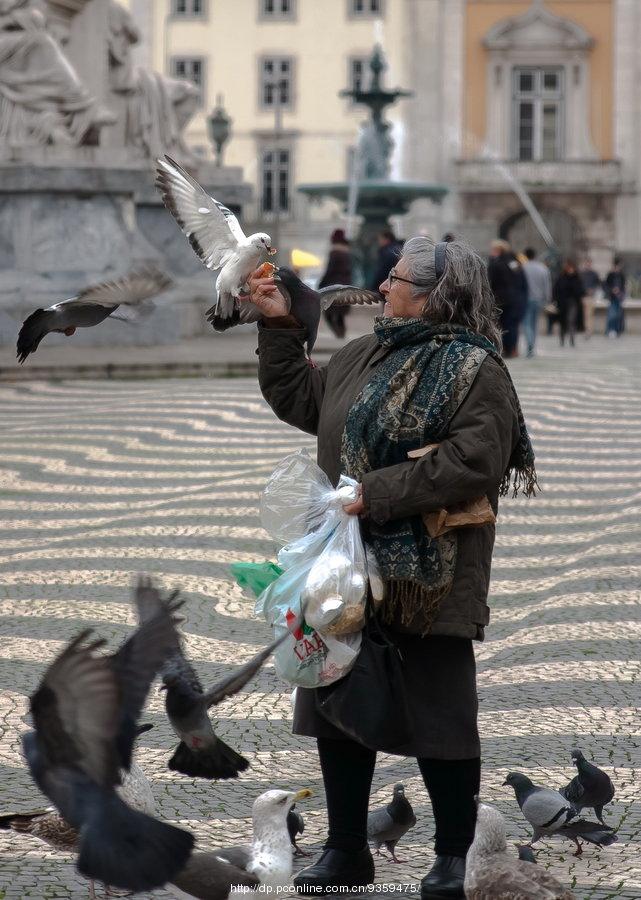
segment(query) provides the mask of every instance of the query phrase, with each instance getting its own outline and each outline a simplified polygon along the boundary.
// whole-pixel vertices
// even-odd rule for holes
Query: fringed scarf
[[[537,485],[533,449],[510,375],[499,353],[487,338],[455,325],[427,325],[423,319],[378,318],[374,330],[380,344],[390,350],[353,404],[348,414],[342,438],[341,456],[343,471],[360,482],[364,473],[408,461],[407,451],[446,439],[451,420],[466,396],[486,356],[491,355],[502,367],[514,393],[518,410],[520,437],[500,486],[500,494],[507,494],[512,484],[514,497],[520,488],[527,497],[534,495]],[[373,549],[387,587],[385,617],[391,620],[398,606],[402,624],[415,623],[424,634],[429,630],[441,600],[451,590],[456,562],[457,541],[456,530],[434,540],[429,535],[419,515],[390,521],[380,525],[368,519],[365,537]]]

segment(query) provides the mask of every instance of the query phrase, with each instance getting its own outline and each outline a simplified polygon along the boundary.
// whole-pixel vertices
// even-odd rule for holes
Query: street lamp
[[[223,97],[220,93],[216,99],[216,107],[207,119],[207,124],[210,141],[215,145],[216,162],[217,167],[222,165],[222,152],[224,146],[230,138],[231,132],[232,119],[227,114],[223,106]]]

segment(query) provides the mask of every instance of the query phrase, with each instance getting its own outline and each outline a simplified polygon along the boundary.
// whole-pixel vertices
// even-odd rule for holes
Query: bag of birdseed
[[[360,647],[368,585],[367,561],[358,518],[345,513],[342,505],[355,499],[357,483],[343,475],[336,489],[305,450],[284,459],[269,479],[261,497],[261,517],[263,526],[277,542],[288,541],[277,554],[278,566],[285,571],[258,598],[256,609],[274,629],[276,638],[288,630],[292,636],[275,651],[276,670],[292,684],[308,687],[326,685],[343,677],[353,666]]]

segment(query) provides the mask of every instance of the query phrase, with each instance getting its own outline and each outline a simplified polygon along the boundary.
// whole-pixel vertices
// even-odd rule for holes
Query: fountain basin
[[[401,215],[407,212],[412,202],[423,197],[439,204],[448,192],[445,186],[436,184],[406,181],[392,181],[380,179],[367,179],[359,182],[358,191],[357,213],[368,219],[374,214],[376,219],[386,219],[391,215]],[[298,190],[312,199],[319,200],[324,197],[331,197],[346,204],[350,187],[347,182],[336,182],[334,183],[312,183],[299,185]]]

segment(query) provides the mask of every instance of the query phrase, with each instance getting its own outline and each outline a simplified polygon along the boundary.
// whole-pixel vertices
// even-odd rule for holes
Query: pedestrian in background
[[[528,298],[523,325],[527,346],[527,356],[531,358],[534,354],[539,318],[542,309],[552,301],[552,285],[550,272],[547,266],[536,258],[537,254],[533,248],[529,247],[524,252],[526,259],[523,269],[528,287]]]
[[[380,284],[386,280],[389,273],[400,257],[402,252],[403,242],[398,240],[391,230],[387,229],[381,232],[378,236],[378,243],[379,247],[376,268],[370,282],[369,286],[371,290],[378,291]],[[381,300],[385,299],[381,294]]]
[[[527,284],[522,267],[507,241],[497,239],[491,243],[488,271],[489,280],[500,314],[500,322],[503,334],[503,355],[508,358],[518,356],[519,325],[525,313],[527,302]]]
[[[347,285],[352,284],[352,265],[353,261],[351,247],[343,229],[337,229],[332,232],[330,239],[330,250],[326,269],[319,283],[319,288],[337,284]],[[344,338],[346,333],[345,319],[349,312],[349,306],[337,306],[333,305],[324,311],[324,316],[332,332],[339,338]]]
[[[606,277],[605,282],[605,291],[609,304],[606,322],[606,335],[620,337],[624,330],[624,318],[623,303],[626,292],[626,279],[623,270],[621,257],[614,257],[613,267]]]
[[[577,270],[574,260],[566,259],[563,268],[554,285],[553,294],[554,302],[557,307],[560,327],[560,344],[564,347],[566,335],[569,336],[569,342],[572,347],[575,343],[575,335],[577,318],[584,294],[583,284]]]
[[[588,257],[584,261],[580,274],[584,290],[583,305],[585,338],[588,339],[594,334],[594,313],[596,301],[602,290],[602,285],[600,277],[593,267],[592,260]]]

